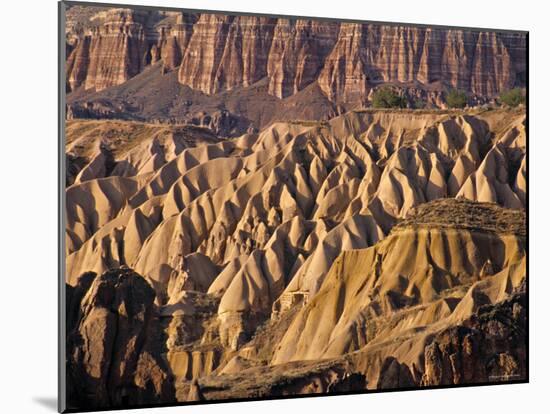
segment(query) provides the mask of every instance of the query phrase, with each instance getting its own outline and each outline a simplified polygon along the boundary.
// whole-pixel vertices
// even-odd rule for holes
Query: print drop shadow
[[[38,404],[46,408],[50,411],[55,412],[57,412],[57,398],[53,397],[32,397],[33,401]]]

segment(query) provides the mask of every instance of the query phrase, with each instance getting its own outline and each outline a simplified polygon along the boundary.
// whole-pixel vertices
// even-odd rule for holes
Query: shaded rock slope
[[[526,139],[524,110],[416,111],[362,111],[351,111],[325,122],[277,122],[262,130],[224,140],[207,129],[125,121],[72,120],[67,122],[66,254],[69,335],[68,372],[75,377],[73,393],[76,405],[95,400],[99,405],[268,396],[525,379],[526,327]]]
[[[170,402],[175,400],[174,386],[172,376],[166,364],[161,357],[162,343],[157,314],[153,304],[155,292],[143,278],[129,269],[115,269],[99,275],[90,272],[84,275],[75,288],[67,287],[68,310],[67,314],[68,326],[67,334],[68,342],[67,352],[68,392],[69,406],[93,408],[123,407],[130,405],[150,404],[160,401]]]

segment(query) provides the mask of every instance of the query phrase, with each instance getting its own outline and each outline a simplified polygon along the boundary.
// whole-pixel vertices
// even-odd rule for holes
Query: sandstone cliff
[[[143,12],[120,9],[110,9],[104,12],[104,24],[89,29],[86,33],[73,39],[73,50],[67,58],[66,66],[68,87],[74,89],[82,85],[86,89],[95,89],[99,90],[122,83],[141,72],[147,63],[146,56],[149,51],[149,47],[146,40],[145,23],[148,15]]]
[[[291,96],[316,82],[331,102],[367,101],[370,89],[384,82],[408,88],[422,88],[437,103],[432,92],[450,87],[462,89],[485,100],[513,86],[526,86],[526,35],[521,33],[383,25],[379,24],[340,23],[316,20],[290,19],[244,16],[166,12],[144,12],[128,9],[97,9],[97,13],[78,25],[67,24],[68,53],[67,66],[68,89],[73,90],[80,88],[99,90],[123,83],[142,71],[147,66],[161,59],[163,72],[177,70],[180,83],[208,94],[249,86],[264,78],[268,79],[268,92],[279,98]],[[82,12],[81,7],[75,6],[69,10],[69,24]]]

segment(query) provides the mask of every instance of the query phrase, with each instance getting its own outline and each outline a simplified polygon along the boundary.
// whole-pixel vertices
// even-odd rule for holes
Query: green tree
[[[414,108],[417,109],[422,109],[426,108],[426,102],[422,99],[420,98],[416,98],[414,102]]]
[[[464,108],[466,105],[468,100],[465,92],[460,90],[452,89],[447,94],[445,99],[448,106],[448,107],[453,108]]]
[[[515,107],[526,102],[526,98],[523,92],[520,88],[514,88],[507,91],[502,92],[500,96],[500,101],[508,106]]]
[[[406,97],[400,96],[389,87],[385,86],[378,89],[374,92],[372,102],[374,108],[405,108],[407,105]]]

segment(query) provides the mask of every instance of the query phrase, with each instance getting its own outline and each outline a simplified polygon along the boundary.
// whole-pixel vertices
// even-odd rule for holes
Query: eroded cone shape
[[[94,359],[82,357],[90,352],[83,344],[75,345],[74,367],[93,372],[98,382],[82,385],[101,401],[131,401],[163,395],[165,384],[173,384],[175,399],[197,398],[197,386],[203,399],[240,398],[251,392],[263,395],[414,386],[487,380],[493,371],[508,377],[524,375],[521,351],[522,333],[515,338],[516,350],[492,346],[487,353],[468,354],[470,347],[488,346],[496,332],[488,331],[480,337],[469,337],[473,317],[492,318],[486,309],[497,309],[520,293],[526,276],[525,204],[526,180],[525,113],[521,109],[460,112],[422,111],[352,111],[326,122],[278,122],[256,133],[248,133],[234,139],[221,139],[202,129],[118,121],[69,121],[67,130],[71,177],[67,191],[66,267],[75,335],[91,335],[90,324],[97,324],[93,332],[112,331],[125,311],[115,299],[97,303],[103,284],[116,292],[128,282],[109,282],[112,272],[124,281],[136,272],[135,287],[145,295],[136,321],[125,331],[136,351],[124,351],[124,367],[136,367],[140,374],[112,374],[105,367],[109,347],[127,349],[128,343],[113,344],[110,334],[98,335]],[[103,143],[104,134],[116,129],[126,131],[133,139]],[[492,357],[497,365],[473,378],[475,364],[488,364]],[[458,355],[470,355],[461,367],[446,368]],[[159,335],[145,335],[154,323]],[[153,379],[137,368],[150,367]],[[463,341],[451,349],[445,343]]]

